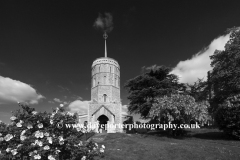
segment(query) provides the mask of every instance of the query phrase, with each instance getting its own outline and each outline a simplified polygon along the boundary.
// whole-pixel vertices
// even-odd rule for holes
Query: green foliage
[[[130,103],[128,107],[129,112],[132,113],[141,114],[142,117],[146,119],[149,114],[149,110],[150,111],[156,97],[159,97],[173,93],[177,93],[179,90],[184,89],[184,85],[178,83],[178,78],[175,74],[170,74],[170,68],[163,66],[154,66],[146,68],[146,69],[144,73],[132,79],[128,80],[126,84],[125,83],[125,87],[129,93],[128,98],[130,101]]]
[[[25,105],[21,105],[22,109],[15,112],[11,118],[12,123],[9,125],[0,122],[0,159],[2,160],[11,158],[14,159],[23,159],[23,157],[28,157],[29,160],[35,159],[50,160],[64,160],[69,159],[73,160],[78,159],[93,159],[94,156],[100,156],[103,152],[103,148],[97,148],[97,146],[91,142],[83,141],[81,140],[83,136],[86,131],[82,128],[77,128],[71,127],[67,128],[64,124],[76,124],[77,120],[77,115],[65,112],[64,108],[58,108],[51,113],[40,113],[36,112],[34,108],[31,108]],[[62,127],[59,127],[59,124],[63,124]]]
[[[209,104],[205,101],[199,102],[195,102],[195,100],[192,96],[188,95],[180,94],[171,94],[173,95],[161,97],[157,99],[156,100],[150,112],[150,117],[154,118],[157,117],[162,121],[165,123],[169,122],[190,123],[190,121],[206,122],[209,118],[208,111]]]
[[[210,56],[211,60],[212,60],[211,65],[213,69],[210,75],[210,82],[213,86],[214,93],[213,104],[215,104],[215,109],[217,108],[218,104],[222,104],[226,98],[240,93],[240,35],[239,28],[233,28],[227,31],[230,33],[230,39],[225,46],[225,50],[221,51],[216,50],[214,54],[215,55]]]
[[[188,93],[190,96],[194,97],[195,101],[199,102],[204,101],[206,101],[208,98],[209,87],[207,82],[202,79],[198,79],[195,83],[194,81],[194,84],[190,85],[189,83],[188,85],[190,89]]]
[[[227,98],[224,102],[217,110],[215,119],[218,124],[220,130],[222,130],[226,133],[240,139],[240,95],[235,95],[237,96],[234,96]]]

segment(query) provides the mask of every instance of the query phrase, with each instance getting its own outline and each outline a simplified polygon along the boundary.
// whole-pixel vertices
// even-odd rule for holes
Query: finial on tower
[[[107,57],[107,49],[106,40],[108,37],[107,33],[105,32],[104,31],[103,37],[105,40],[105,57]]]

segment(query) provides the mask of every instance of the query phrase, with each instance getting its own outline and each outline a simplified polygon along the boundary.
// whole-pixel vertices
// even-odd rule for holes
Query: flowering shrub
[[[36,112],[34,108],[31,108],[25,105],[19,105],[23,108],[15,112],[11,118],[11,124],[9,125],[0,122],[0,160],[17,159],[25,159],[32,160],[36,159],[47,160],[73,160],[77,159],[86,160],[90,160],[97,156],[103,156],[105,146],[99,147],[96,143],[84,141],[83,142],[82,138],[86,131],[82,128],[71,128],[57,127],[57,123],[76,123],[77,119],[77,114],[72,114],[64,111],[64,107],[58,108],[51,113],[40,113]]]
[[[195,98],[189,95],[179,94],[173,94],[170,96],[166,96],[158,98],[154,104],[150,111],[150,117],[156,118],[154,117],[160,116],[165,122],[163,123],[178,121],[182,123],[187,123],[189,124],[191,120],[192,120],[205,123],[210,119],[208,112],[209,103],[205,101],[199,102],[195,102]]]

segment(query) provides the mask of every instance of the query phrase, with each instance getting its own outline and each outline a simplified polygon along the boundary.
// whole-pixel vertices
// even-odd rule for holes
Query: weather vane
[[[107,49],[106,40],[108,37],[107,33],[105,32],[104,31],[103,37],[105,40],[105,57],[107,57]]]

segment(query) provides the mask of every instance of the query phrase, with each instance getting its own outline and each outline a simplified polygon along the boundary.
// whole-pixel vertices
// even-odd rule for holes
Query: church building
[[[108,126],[116,126],[114,127],[95,128],[95,132],[106,132],[108,133],[123,132],[123,128],[120,126],[128,115],[124,112],[122,112],[122,107],[120,95],[120,67],[117,61],[112,58],[107,57],[107,47],[106,43],[107,35],[108,34],[104,33],[105,45],[105,57],[98,58],[92,63],[91,72],[91,100],[88,106],[88,113],[84,115],[79,115],[79,120],[82,124],[84,120],[88,122],[88,124],[96,124]]]

